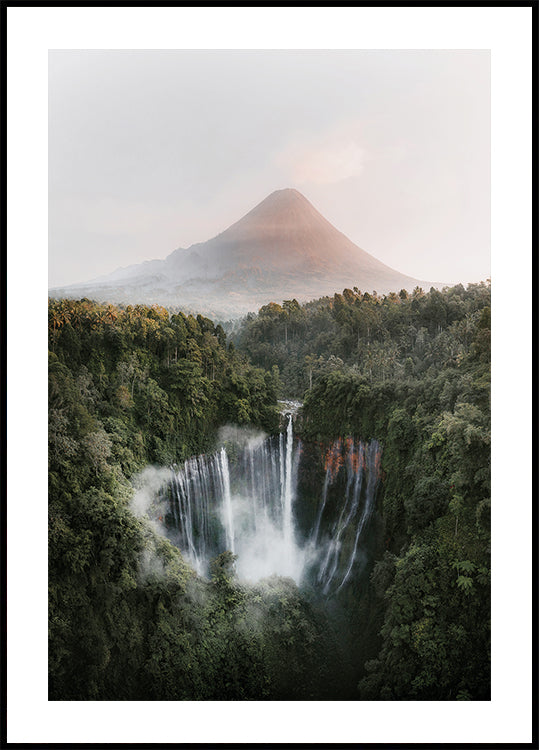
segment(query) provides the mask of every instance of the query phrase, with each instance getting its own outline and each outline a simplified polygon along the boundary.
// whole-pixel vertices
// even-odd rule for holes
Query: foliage
[[[461,284],[441,292],[432,288],[427,294],[417,287],[411,295],[404,290],[386,295],[363,293],[356,288],[300,305],[295,300],[263,306],[257,315],[250,314],[244,320],[241,329],[233,334],[236,346],[248,354],[252,362],[267,369],[278,366],[286,395],[299,397],[319,379],[335,371],[351,368],[370,383],[407,379],[414,374],[421,377],[431,368],[456,367],[472,349],[477,357],[489,355],[488,331],[490,326],[490,285],[483,283],[468,285],[466,290]],[[481,327],[486,331],[483,343],[478,331]]]
[[[490,285],[484,283],[425,293],[420,289],[383,296],[351,290],[292,309],[284,329],[283,309],[274,304],[247,318],[237,338],[237,346],[266,368],[278,366],[286,391],[304,399],[302,438],[313,441],[332,440],[341,434],[382,442],[381,547],[371,577],[371,600],[378,603],[369,610],[369,618],[380,622],[379,635],[369,646],[372,653],[359,686],[360,698],[380,700],[422,700],[489,699],[490,687]]]
[[[278,428],[276,397],[279,376],[251,367],[242,355],[227,347],[223,328],[200,316],[169,315],[163,308],[102,306],[88,301],[49,301],[49,698],[55,700],[215,700],[313,697],[325,689],[324,668],[327,643],[319,623],[292,582],[278,580],[256,589],[239,585],[234,576],[232,553],[224,553],[214,562],[210,582],[197,577],[176,548],[130,512],[131,486],[127,479],[148,463],[177,461],[211,447],[217,427],[226,422],[248,423],[272,432]]]
[[[351,290],[301,306],[294,300],[270,304],[248,318],[230,343],[222,327],[199,315],[172,314],[160,307],[99,305],[87,300],[49,300],[49,698],[54,700],[302,700],[340,698],[344,693],[337,677],[345,672],[360,682],[357,697],[372,700],[486,700],[490,690],[490,287],[483,284],[383,296]],[[251,424],[271,433],[278,430],[277,396],[303,396],[302,439],[323,442],[343,435],[382,442],[382,481],[370,579],[349,583],[332,603],[323,602],[315,590],[307,597],[290,579],[272,578],[251,587],[237,582],[233,555],[227,551],[212,562],[210,581],[197,576],[176,548],[130,512],[131,477],[148,463],[167,464],[213,448],[216,431],[224,423]]]

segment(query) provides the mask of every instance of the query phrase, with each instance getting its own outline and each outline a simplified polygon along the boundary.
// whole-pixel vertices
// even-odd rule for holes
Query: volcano
[[[394,270],[360,248],[328,222],[299,191],[287,188],[272,193],[237,222],[211,240],[176,250],[163,260],[154,260],[119,269],[108,275],[87,282],[50,290],[50,295],[56,297],[87,297],[100,301],[119,303],[154,303],[221,318],[233,318],[258,309],[264,304],[294,298],[301,302],[355,287],[362,291],[386,293],[403,289],[410,291],[417,286],[441,286],[418,280]]]

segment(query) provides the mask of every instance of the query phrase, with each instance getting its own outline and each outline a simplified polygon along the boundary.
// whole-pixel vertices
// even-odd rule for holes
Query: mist
[[[192,457],[173,467],[148,467],[134,479],[136,491],[131,504],[135,514],[146,519],[155,533],[165,537],[179,549],[187,563],[202,577],[209,578],[210,562],[227,549],[235,558],[235,573],[238,581],[252,585],[273,576],[291,579],[298,586],[315,584],[327,595],[341,588],[353,572],[363,569],[365,561],[362,539],[373,511],[379,471],[380,447],[376,441],[367,444],[338,440],[329,448],[326,458],[327,470],[317,496],[308,499],[298,497],[298,476],[302,453],[301,441],[294,436],[292,408],[287,414],[287,430],[277,436],[269,436],[261,431],[228,424],[219,430],[216,452]],[[312,520],[309,529],[298,521],[297,504],[313,504]],[[144,567],[157,572],[152,559],[143,559]],[[302,471],[312,471],[307,464]]]

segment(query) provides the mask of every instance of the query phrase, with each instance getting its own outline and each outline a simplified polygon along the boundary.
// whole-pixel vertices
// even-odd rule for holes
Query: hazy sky
[[[211,238],[240,218],[275,189],[292,186],[304,194],[324,216],[356,244],[399,271],[426,281],[474,282],[490,276],[490,56],[488,51],[51,51],[49,58],[49,286],[84,281],[126,265],[166,256],[175,249]]]

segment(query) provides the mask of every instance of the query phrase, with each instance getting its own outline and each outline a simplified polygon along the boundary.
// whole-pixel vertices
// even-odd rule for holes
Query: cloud
[[[357,124],[348,124],[334,129],[314,138],[299,138],[278,155],[277,160],[278,165],[288,173],[291,184],[304,185],[322,185],[335,184],[352,177],[356,177],[362,173],[367,157],[367,152],[362,142]]]

